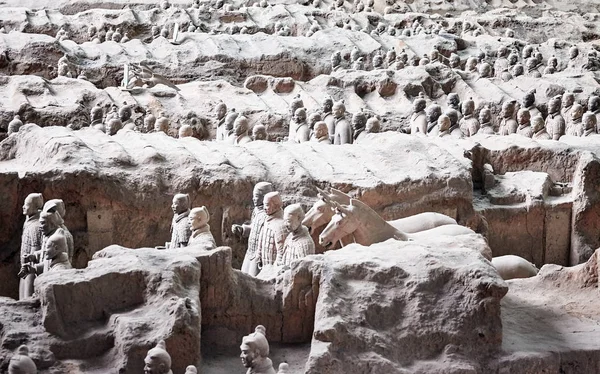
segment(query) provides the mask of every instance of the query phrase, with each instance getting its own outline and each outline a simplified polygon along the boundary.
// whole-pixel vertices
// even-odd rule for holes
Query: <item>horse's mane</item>
[[[359,200],[354,199],[350,199],[351,211],[362,217],[363,223],[369,223],[372,225],[381,225],[381,226],[385,225],[389,226],[393,228],[388,222],[383,219],[380,215],[367,205]]]

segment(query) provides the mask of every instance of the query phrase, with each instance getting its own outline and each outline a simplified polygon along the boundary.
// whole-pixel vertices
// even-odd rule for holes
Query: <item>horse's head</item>
[[[327,224],[331,219],[334,214],[334,211],[331,205],[323,199],[318,199],[312,207],[306,214],[302,224],[307,227],[312,235],[314,231],[318,228]]]
[[[346,236],[353,233],[358,227],[359,223],[357,219],[356,219],[352,210],[352,206],[346,206],[333,202],[331,203],[335,208],[335,213],[327,226],[319,236],[319,244],[323,246],[324,248],[329,249],[336,243]]]

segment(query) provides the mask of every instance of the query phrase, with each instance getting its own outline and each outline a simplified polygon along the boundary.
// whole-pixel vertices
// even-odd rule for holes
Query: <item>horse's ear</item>
[[[346,194],[339,190],[332,188],[330,188],[331,194],[336,195],[340,197],[346,198],[346,199],[350,198],[350,196]]]
[[[351,213],[347,206],[340,204],[336,203],[336,210],[345,215],[350,215]]]
[[[329,203],[331,199],[330,198],[327,192],[316,187],[319,195],[323,201],[327,202]]]

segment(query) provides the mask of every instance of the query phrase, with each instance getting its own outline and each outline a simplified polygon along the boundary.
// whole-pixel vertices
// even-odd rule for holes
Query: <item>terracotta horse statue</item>
[[[400,230],[393,226],[382,218],[373,210],[365,204],[358,200],[354,199],[350,199],[350,205],[345,205],[334,202],[331,203],[335,207],[336,211],[328,225],[319,236],[319,243],[327,249],[330,249],[336,242],[349,235],[353,235],[355,242],[365,246],[384,241],[392,238],[403,241],[442,235],[451,236],[470,234],[474,234],[474,231],[466,227],[455,224],[444,225],[415,233],[407,233]]]
[[[338,190],[331,188],[329,193],[321,189],[317,188],[318,193],[321,198],[315,202],[313,206],[306,214],[302,224],[307,227],[312,235],[317,229],[328,224],[335,213],[333,202],[340,204],[347,205],[350,203],[351,197]],[[432,212],[427,212],[387,222],[397,229],[405,233],[414,233],[445,225],[457,225],[456,220],[443,214]],[[354,242],[353,238],[349,236],[341,240],[342,246]]]

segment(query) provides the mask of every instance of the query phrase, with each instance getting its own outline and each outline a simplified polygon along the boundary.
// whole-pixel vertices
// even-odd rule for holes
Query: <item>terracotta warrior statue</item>
[[[193,137],[193,128],[189,125],[185,124],[181,126],[178,131],[178,138]]]
[[[463,135],[467,137],[473,136],[478,132],[480,125],[479,121],[475,115],[475,102],[470,98],[462,103],[462,109],[463,117],[459,121],[459,126]]]
[[[571,118],[570,113],[571,110],[575,100],[575,97],[573,93],[569,92],[565,92],[562,97],[562,105],[561,114],[564,119],[567,120]]]
[[[227,107],[225,103],[221,102],[214,108],[215,114],[216,141],[225,141],[228,135],[225,129],[225,118],[227,114]]]
[[[172,204],[172,209],[174,214],[171,226],[171,240],[168,247],[169,249],[173,249],[187,246],[191,235],[191,230],[188,217],[190,212],[190,199],[188,194],[176,194],[173,199]]]
[[[64,258],[68,263],[68,244],[67,237],[71,235],[64,225],[64,222],[58,211],[56,201],[48,201],[42,209],[39,220],[40,227],[43,234],[41,250],[25,256],[18,277],[25,278],[27,274],[35,274],[39,275],[45,271],[49,271],[53,265],[57,265],[58,269],[68,267],[63,262]],[[65,255],[58,256],[58,251],[64,249]],[[49,246],[53,247],[50,256],[46,254],[49,250]],[[50,241],[50,238],[55,234],[59,237]],[[53,261],[56,257],[56,261]]]
[[[584,109],[581,105],[576,103],[572,107],[570,111],[570,117],[566,123],[565,134],[567,135],[580,137],[583,133],[582,117],[584,113]]]
[[[280,196],[278,192],[269,192],[264,197],[264,210],[267,215],[257,250],[257,255],[259,263],[259,268],[263,268],[275,264],[277,257],[281,255],[285,239],[288,233],[283,218],[283,204]]]
[[[22,264],[26,264],[25,260],[29,255],[41,250],[43,237],[42,232],[39,228],[39,222],[40,212],[43,206],[43,198],[41,193],[32,193],[27,196],[24,202],[23,209],[23,214],[27,217],[23,226],[21,246],[21,257]],[[24,278],[20,279],[19,290],[19,301],[33,296],[33,283],[35,278],[35,274],[29,274]]]
[[[362,140],[364,140],[365,135],[365,131],[367,119],[366,114],[362,112],[358,112],[353,115],[351,124],[352,128],[353,136],[353,143],[358,143]]]
[[[551,136],[553,140],[559,140],[561,136],[565,134],[565,121],[560,112],[561,101],[560,96],[556,96],[548,102],[548,115],[546,119],[546,129],[547,133]]]
[[[184,374],[198,374],[198,371],[196,367],[192,365],[190,365],[186,367],[186,370]]]
[[[589,97],[587,108],[588,106],[588,111],[595,115],[596,119],[597,126],[597,132],[600,132],[600,128],[598,128],[599,125],[600,127],[600,97],[598,96],[593,95]]]
[[[63,229],[67,242],[68,252],[69,261],[72,263],[74,252],[74,242],[73,237],[64,223],[64,219],[66,218],[66,209],[64,201],[61,199],[50,199],[45,205],[43,210],[48,210],[54,207],[57,212],[62,219],[62,223],[60,224],[60,228]]]
[[[224,123],[225,128],[224,129],[223,136],[225,137],[224,141],[229,144],[233,144],[235,137],[233,136],[234,132],[234,124],[239,114],[235,110],[235,108],[232,108],[228,114],[226,115]]]
[[[502,110],[501,114],[503,118],[500,123],[499,134],[502,135],[507,135],[516,133],[518,126],[517,122],[513,119],[514,111],[514,102],[510,101],[511,102],[504,102],[502,105]]]
[[[427,134],[431,134],[433,136],[437,135],[437,122],[438,118],[442,115],[442,109],[438,104],[434,102],[426,109],[427,129]]]
[[[456,110],[456,111],[458,115],[458,120],[459,122],[462,117],[461,108],[460,98],[458,94],[456,93],[449,93],[447,99],[447,104],[448,108]]]
[[[486,134],[491,135],[496,134],[496,133],[491,122],[491,113],[490,109],[487,106],[480,110],[479,116],[480,128],[478,132],[480,134]]]
[[[264,140],[268,140],[268,134],[265,126],[261,124],[257,124],[253,127],[252,132],[252,137],[253,141]]]
[[[144,374],[173,374],[171,367],[171,358],[169,354],[166,350],[166,345],[164,340],[160,340],[155,347],[149,350],[144,360]]]
[[[277,374],[291,374],[288,363],[281,363],[279,366]]]
[[[103,109],[98,102],[96,104],[92,109],[90,113],[90,127],[94,127],[98,125],[102,125],[104,113]]]
[[[531,119],[531,125],[533,133],[532,138],[532,139],[539,140],[550,140],[552,139],[550,135],[546,132],[545,123],[543,118],[541,115],[537,115]]]
[[[309,127],[306,121],[306,108],[297,108],[292,121],[290,121],[289,128],[288,142],[300,143],[304,142],[309,141],[310,133]]]
[[[368,119],[366,125],[365,131],[367,134],[374,133],[379,133],[381,128],[380,119],[376,116],[375,116]]]
[[[269,344],[266,338],[266,330],[264,326],[260,325],[256,327],[255,332],[243,338],[242,343],[240,347],[241,351],[240,357],[243,365],[248,369],[246,374],[276,374],[272,362],[269,357]]]
[[[343,99],[342,101],[336,102],[333,107],[333,112],[335,120],[335,132],[333,142],[333,144],[337,145],[346,144],[351,144],[353,139],[352,129],[351,125],[345,118],[345,114],[346,110],[345,105]]]
[[[43,262],[32,264],[23,264],[18,275],[23,278],[30,274],[39,275],[50,271],[71,269],[72,268],[67,255],[67,242],[63,233],[59,231],[55,232],[46,239],[43,250],[44,257],[39,260],[43,260]]]
[[[541,113],[535,105],[535,96],[536,90],[534,89],[526,93],[522,101],[522,107],[528,109],[529,112],[531,117],[532,118],[538,115],[541,115]]]
[[[310,141],[326,144],[331,144],[330,137],[329,138],[328,128],[327,124],[323,121],[321,121],[316,123],[314,130],[313,136]]]
[[[302,224],[305,214],[302,208],[299,204],[291,204],[284,209],[284,223],[288,233],[283,246],[282,256],[278,256],[277,265],[289,266],[293,260],[299,259],[315,253],[315,244],[307,228]]]
[[[329,98],[325,98],[322,104],[321,119],[326,123],[328,127],[328,131],[331,141],[333,140],[333,136],[335,133],[335,119],[332,112],[333,104],[333,99]]]
[[[21,345],[18,349],[16,354],[11,357],[8,368],[8,374],[37,374],[37,368],[33,360],[29,356],[29,350],[27,346]]]
[[[450,119],[447,115],[443,114],[438,117],[437,122],[438,129],[437,134],[438,137],[448,137],[452,134],[450,134],[451,121]]]
[[[584,130],[581,136],[585,136],[584,137],[596,134],[597,133],[596,129],[597,123],[596,116],[591,112],[587,112],[583,115],[582,120],[582,122]]]
[[[530,114],[529,110],[525,108],[521,108],[517,113],[517,117],[518,127],[516,133],[523,136],[531,138],[533,135],[533,130],[530,123]]]
[[[248,120],[245,116],[241,115],[235,119],[233,133],[230,137],[232,137],[232,144],[238,145],[242,145],[251,142],[252,140],[248,134],[249,130],[249,125]]]
[[[260,239],[261,233],[265,224],[266,218],[266,214],[263,208],[264,196],[268,193],[273,191],[272,184],[267,182],[259,182],[254,186],[253,193],[253,201],[254,207],[251,219],[250,224],[237,225],[237,224],[232,225],[232,233],[240,237],[248,237],[248,242],[247,249],[242,266],[241,271],[253,276],[257,275],[259,271],[258,266],[258,260],[256,254]]]
[[[206,207],[202,206],[191,209],[188,218],[188,222],[191,229],[191,235],[188,244],[188,246],[198,243],[210,243],[212,246],[212,248],[216,248],[216,243],[212,234],[210,230],[210,226],[208,222],[210,221],[210,215]]]
[[[9,124],[8,127],[8,132],[7,130],[8,135],[18,132],[21,127],[23,126],[23,122],[21,120],[19,115],[15,115],[13,119]]]
[[[418,133],[427,134],[427,117],[425,112],[426,104],[425,98],[423,96],[419,96],[413,103],[413,113],[410,120],[410,133],[414,134]]]

